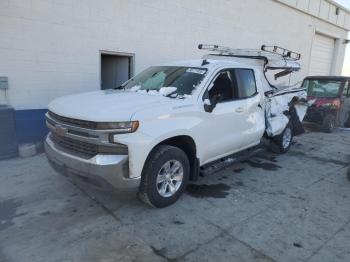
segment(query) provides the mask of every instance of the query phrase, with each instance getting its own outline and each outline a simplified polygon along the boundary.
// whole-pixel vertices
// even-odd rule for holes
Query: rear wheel
[[[275,153],[283,154],[287,152],[290,148],[292,144],[293,140],[293,136],[292,125],[289,123],[281,134],[272,138],[270,142],[270,150]]]
[[[184,191],[188,182],[190,171],[190,166],[189,161],[185,153],[180,149],[176,147],[165,145],[161,145],[154,150],[149,157],[143,171],[139,193],[139,198],[145,203],[154,207],[160,208],[168,206],[177,201]]]
[[[335,127],[335,119],[334,115],[328,114],[330,115],[326,115],[323,121],[323,122],[322,126],[324,131],[328,133],[332,133]]]
[[[344,124],[345,127],[350,128],[350,112],[347,113],[347,119],[346,117],[347,120]]]

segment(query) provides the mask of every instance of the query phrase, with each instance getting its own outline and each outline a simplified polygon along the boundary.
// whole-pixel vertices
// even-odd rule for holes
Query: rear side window
[[[241,99],[253,96],[257,93],[256,82],[255,78],[254,71],[250,69],[235,69],[235,73],[237,85],[238,93],[238,99]]]
[[[344,86],[343,92],[343,96],[348,96],[350,94],[349,91],[350,85],[350,81],[347,81]]]

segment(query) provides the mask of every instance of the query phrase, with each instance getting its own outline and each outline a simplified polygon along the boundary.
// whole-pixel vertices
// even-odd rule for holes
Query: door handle
[[[235,109],[235,112],[240,113],[244,112],[244,108],[240,107],[239,107]]]

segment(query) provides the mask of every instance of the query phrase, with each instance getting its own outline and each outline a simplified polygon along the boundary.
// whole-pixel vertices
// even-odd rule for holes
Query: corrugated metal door
[[[130,78],[131,73],[130,70],[131,57],[127,56],[123,56],[106,54],[101,54],[101,89],[109,89],[113,88],[118,87]]]
[[[335,43],[335,39],[320,34],[316,34],[314,38],[313,42],[309,72],[309,75],[330,75],[331,73],[333,58]]]

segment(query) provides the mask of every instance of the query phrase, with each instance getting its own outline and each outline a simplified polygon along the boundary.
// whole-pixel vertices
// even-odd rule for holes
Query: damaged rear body
[[[272,137],[281,134],[288,123],[291,122],[292,124],[294,135],[298,135],[304,132],[304,130],[302,126],[302,122],[306,114],[308,106],[306,98],[307,98],[306,92],[304,88],[284,88],[286,89],[270,94],[268,94],[266,98],[267,103],[266,108],[266,133],[268,137]]]

